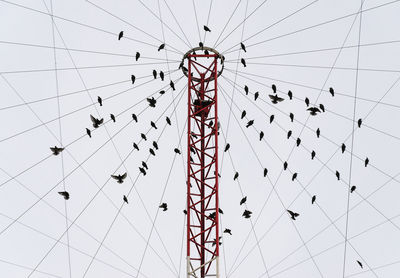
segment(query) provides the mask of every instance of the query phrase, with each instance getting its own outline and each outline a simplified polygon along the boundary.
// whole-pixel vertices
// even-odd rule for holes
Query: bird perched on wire
[[[317,153],[313,150],[312,149],[311,156],[312,161],[313,160],[316,154]]]
[[[293,173],[292,177],[292,181],[294,181],[297,177],[298,174],[297,173]]]
[[[158,144],[156,141],[153,141],[153,146],[157,151],[159,149]]]
[[[350,193],[352,193],[356,190],[356,186],[353,185],[350,189]]]
[[[337,180],[340,180],[340,175],[339,170],[338,172],[337,169],[335,174],[337,178]]]
[[[157,129],[157,126],[156,125],[152,120],[150,124],[151,124],[151,128],[152,127],[155,129]]]
[[[325,106],[323,104],[319,104],[319,108],[320,108],[322,112],[325,112]]]
[[[146,162],[144,161],[142,161],[142,166],[147,170],[148,170],[148,166]]]
[[[284,166],[284,170],[286,170],[288,166],[288,162],[286,160],[283,165]]]
[[[278,93],[277,92],[277,88],[275,84],[272,84],[271,88],[272,88],[274,94]]]
[[[310,102],[307,96],[305,99],[305,103],[307,107],[309,106]]]
[[[175,85],[173,81],[171,79],[170,83],[170,87],[174,90],[172,91],[175,91]]]
[[[139,148],[137,144],[135,143],[133,143],[134,150],[135,149],[139,151]]]
[[[132,84],[134,84],[136,79],[135,75],[131,75],[131,80]]]
[[[158,93],[162,95],[165,94],[165,90],[162,90]]]
[[[239,173],[237,171],[234,176],[234,180],[235,180],[239,177]]]
[[[165,48],[165,44],[163,43],[158,47],[158,51],[159,51]]]
[[[203,27],[206,32],[211,32],[211,31],[208,26],[204,25]]]
[[[363,264],[359,261],[357,260],[358,265],[363,269]]]
[[[174,151],[176,154],[181,154],[181,151],[177,148],[175,148]]]
[[[367,156],[364,162],[365,167],[367,167],[367,166],[369,163],[369,159]]]
[[[146,170],[144,168],[140,167],[139,168],[140,172],[145,176],[146,174]]]
[[[171,125],[171,121],[169,117],[167,115],[166,117],[166,121],[168,125]]]
[[[242,114],[241,115],[241,119],[243,119],[246,115],[246,113],[247,115],[246,110],[243,110]]]
[[[306,110],[310,112],[310,115],[315,116],[318,114],[316,113],[321,113],[321,110],[317,107],[310,107]]]
[[[262,131],[260,131],[259,138],[260,142],[262,140],[264,136],[264,132]]]
[[[318,127],[316,131],[317,138],[321,137],[320,136],[320,130]]]
[[[242,198],[240,202],[240,206],[241,205],[245,204],[247,200],[247,196],[246,196]]]
[[[56,156],[60,154],[64,149],[64,148],[59,147],[55,146],[54,147],[50,147],[50,149],[52,152],[52,154]]]
[[[122,31],[121,30],[118,36],[118,40],[121,40],[122,36],[123,38],[124,32]]]
[[[155,70],[154,69],[152,73],[154,78],[155,80],[157,77],[157,71]]]
[[[226,228],[223,233],[226,233],[232,235],[231,230],[227,228]]]
[[[292,100],[293,96],[293,94],[291,90],[289,90],[288,93],[289,99]]]
[[[247,52],[246,49],[245,45],[244,45],[242,41],[240,44],[241,45],[241,49],[245,52]]]
[[[141,138],[146,141],[147,141],[147,138],[145,134],[141,133]]]
[[[230,144],[228,142],[225,147],[224,152],[227,152],[229,149],[230,148]]]
[[[247,96],[249,92],[249,89],[247,85],[245,85],[244,89]]]
[[[266,168],[265,167],[263,173],[264,177],[266,177],[268,173],[268,169]]]
[[[168,207],[167,203],[163,203],[158,207],[164,210],[162,211],[167,211]]]
[[[90,115],[90,118],[92,122],[94,128],[98,128],[103,122],[104,121],[103,118],[99,119],[95,118],[94,116]]]
[[[216,215],[216,212],[213,212],[211,213],[207,216],[211,219],[215,219]]]
[[[335,92],[333,88],[331,87],[330,86],[329,91],[332,96],[333,98],[335,93]]]
[[[57,193],[60,194],[65,200],[69,200],[70,196],[69,192],[66,191],[62,191]]]
[[[247,210],[245,210],[242,215],[244,218],[250,218],[252,213],[251,211]]]
[[[342,153],[344,153],[346,149],[346,145],[343,143],[342,142],[341,149]]]
[[[296,220],[296,217],[300,216],[299,215],[299,213],[294,212],[290,210],[287,210],[287,211],[290,215],[291,219]]]
[[[160,71],[159,74],[162,81],[164,81],[164,72],[162,71]]]
[[[280,102],[284,101],[284,98],[282,98],[277,95],[269,95],[270,98],[272,103],[274,104],[278,104],[276,103]]]
[[[99,95],[97,99],[99,104],[101,107],[102,105],[102,99]]]
[[[289,139],[290,138],[292,134],[292,130],[289,130],[287,134],[287,139]]]
[[[297,137],[296,142],[297,147],[301,144],[301,140],[302,139],[298,138]]]
[[[244,67],[246,67],[246,62],[244,58],[241,58],[241,62]]]
[[[295,121],[294,120],[294,115],[295,114],[291,113],[289,115],[291,122]]]
[[[91,134],[91,130],[87,128],[86,127],[86,132],[89,137],[91,138],[92,137]]]
[[[115,123],[116,121],[115,115],[111,114],[110,115],[111,120]]]
[[[125,178],[127,177],[127,173],[125,172],[124,174],[120,175],[111,175],[112,178],[116,180],[117,180],[117,182],[121,184],[123,183]]]
[[[271,125],[274,120],[275,116],[273,115],[271,115],[270,118],[270,123]]]
[[[136,122],[138,122],[138,118],[137,118],[136,114],[132,114],[132,119]]]
[[[138,52],[136,52],[135,58],[137,62],[140,57],[140,53]]]
[[[362,123],[362,119],[361,118],[357,120],[359,121],[356,123],[358,123],[358,127],[361,128]]]
[[[259,96],[259,92],[257,91],[254,95],[254,100],[256,101]]]
[[[128,204],[128,200],[126,195],[123,195],[123,201],[127,204]]]
[[[251,120],[247,123],[246,128],[247,128],[253,125],[254,124],[254,120]]]
[[[316,195],[315,195],[313,196],[312,197],[312,201],[311,199],[312,204],[314,204],[316,200]]]
[[[149,148],[149,151],[151,155],[155,156],[155,153],[153,149],[151,148]]]
[[[155,100],[153,96],[152,98],[147,98],[147,100],[149,104],[149,106],[154,108],[156,105],[156,101],[157,103],[156,98]]]

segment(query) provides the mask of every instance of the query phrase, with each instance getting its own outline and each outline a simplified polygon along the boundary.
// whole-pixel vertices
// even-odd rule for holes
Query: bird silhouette
[[[145,134],[141,133],[141,138],[146,141],[147,141],[147,138]]]
[[[136,114],[132,114],[132,119],[136,122],[138,122],[138,118],[137,118]]]
[[[246,50],[245,44],[244,46],[243,42],[240,43],[241,48],[244,52],[248,52]]]
[[[316,195],[315,195],[313,196],[312,197],[312,201],[311,199],[312,204],[314,204],[316,200]]]
[[[277,95],[269,95],[270,98],[272,103],[274,104],[278,104],[276,103],[281,102],[285,100]]]
[[[219,237],[219,240],[218,245],[222,245],[221,238],[223,237]],[[216,239],[214,239],[212,243],[212,246],[215,246],[216,244]]]
[[[296,142],[297,147],[300,145],[301,141],[301,140],[302,139],[298,138],[297,137]]]
[[[357,260],[358,265],[363,269],[363,264],[359,261]]]
[[[97,99],[99,104],[101,107],[102,105],[102,99],[99,95]]]
[[[364,162],[365,167],[367,167],[367,166],[369,163],[369,159],[367,156]]]
[[[251,211],[247,210],[245,210],[242,215],[244,218],[250,218],[252,213]]]
[[[169,117],[167,116],[166,115],[166,120],[167,124],[171,126],[171,121]]]
[[[167,211],[168,207],[167,203],[163,203],[158,207],[164,210],[162,211]]]
[[[142,166],[147,170],[148,170],[148,166],[146,162],[144,161],[142,161]]]
[[[208,50],[204,50],[204,53],[205,55],[209,55],[209,51]],[[209,58],[208,56],[207,59]]]
[[[306,110],[310,112],[310,115],[315,116],[318,114],[316,113],[321,113],[321,110],[319,108],[315,107],[311,107]]]
[[[242,119],[246,116],[246,112],[244,109],[241,115],[241,119]]]
[[[241,58],[241,62],[244,67],[246,67],[246,62],[244,58]]]
[[[181,151],[177,148],[175,148],[174,151],[176,154],[181,154]]]
[[[164,81],[164,72],[162,71],[160,71],[159,74],[162,81]]]
[[[110,114],[111,121],[112,120],[115,124],[116,121],[115,116],[112,114]]]
[[[196,151],[195,150],[191,145],[190,150],[193,154],[196,154]]]
[[[246,196],[242,198],[240,202],[240,206],[241,205],[245,204],[247,200],[247,196]]]
[[[283,165],[284,166],[284,170],[286,170],[288,166],[288,164],[286,160]]]
[[[226,228],[223,233],[226,233],[232,235],[231,230],[227,228]]]
[[[343,143],[342,142],[341,149],[342,153],[344,153],[346,149],[346,145]]]
[[[139,151],[139,148],[137,144],[135,143],[133,143],[133,147],[137,150]]]
[[[138,52],[136,52],[135,58],[137,62],[140,57],[140,53]]]
[[[270,125],[274,120],[275,116],[273,115],[271,115],[270,118]]]
[[[220,208],[218,208],[218,210],[220,214],[224,214],[223,210]]]
[[[203,27],[206,32],[211,32],[211,31],[208,26],[204,25]]]
[[[339,170],[338,172],[337,169],[335,174],[338,180],[340,180],[340,175]]]
[[[203,42],[199,42],[199,48],[200,46],[202,50],[204,46]],[[195,52],[194,55],[196,55]]]
[[[158,93],[161,95],[165,94],[165,90],[162,90]]]
[[[293,96],[293,94],[291,90],[289,90],[288,93],[289,99],[292,100]]]
[[[323,104],[319,104],[319,108],[320,108],[322,112],[325,112],[325,108]]]
[[[291,112],[289,116],[291,121],[292,123],[294,120],[294,114],[292,113]]]
[[[259,96],[259,92],[257,91],[254,95],[254,100],[256,101]]]
[[[149,104],[149,106],[154,108],[155,107],[157,100],[156,102],[156,98],[155,100],[153,96],[152,98],[147,98],[147,100]]]
[[[299,214],[290,210],[287,210],[287,211],[290,215],[291,219],[296,220],[296,217],[300,216],[299,215]]]
[[[157,72],[158,71],[154,70],[152,72],[154,79],[158,78],[157,77]]]
[[[352,193],[356,190],[356,186],[353,185],[350,189],[350,193]]]
[[[264,136],[264,132],[262,131],[260,131],[259,138],[260,142],[262,140]]]
[[[264,168],[264,172],[263,173],[264,177],[266,177],[268,173],[268,169],[266,168]]]
[[[320,130],[318,127],[316,131],[317,138],[321,137],[320,136]]]
[[[289,130],[287,134],[287,139],[289,139],[290,138],[292,134],[292,130]]]
[[[132,84],[134,84],[136,79],[135,75],[131,75],[131,80]]]
[[[244,89],[247,96],[249,92],[249,89],[247,85],[245,85]]]
[[[89,137],[91,138],[92,137],[91,134],[91,130],[87,128],[86,127],[86,132]]]
[[[272,84],[271,88],[272,88],[274,94],[276,94],[277,90],[277,88],[275,84]]]
[[[66,191],[62,191],[57,193],[60,194],[65,200],[69,200],[70,196],[69,192]]]
[[[144,168],[140,167],[139,168],[140,172],[145,176],[146,174],[146,170]]]
[[[187,210],[185,209],[184,208],[183,212],[186,216],[187,214]]]
[[[64,148],[59,147],[55,146],[54,147],[50,147],[50,149],[52,152],[52,154],[56,156],[60,154],[64,149]]]
[[[329,91],[332,96],[333,98],[335,93],[333,88],[331,87],[330,86]]]
[[[216,216],[216,212],[213,212],[209,214],[208,217],[209,218],[213,220],[213,218],[214,220]]]
[[[151,148],[149,148],[149,151],[151,155],[155,156],[155,153],[153,149]]]
[[[111,175],[112,178],[116,180],[117,180],[117,182],[121,184],[123,183],[125,178],[127,177],[127,173],[125,172],[124,174],[120,175],[121,174],[117,175]]]
[[[358,123],[358,127],[361,128],[362,123],[362,119],[361,118],[357,120],[359,121],[356,123]]]
[[[156,125],[152,120],[150,124],[151,124],[151,128],[152,127],[155,129],[157,129],[157,126]]]
[[[174,90],[172,91],[175,91],[175,86],[173,81],[171,79],[170,83],[170,87]]]
[[[229,149],[230,148],[230,144],[228,142],[225,147],[224,152],[227,152]]]
[[[159,149],[158,144],[156,141],[153,141],[153,146],[157,151]]]
[[[123,200],[127,205],[128,203],[128,201],[127,196],[123,195]]]
[[[235,180],[239,177],[239,173],[237,171],[234,176],[234,180]]]
[[[122,36],[123,38],[124,32],[122,31],[121,30],[118,36],[118,40],[121,40]]]
[[[305,101],[305,103],[308,108],[310,102],[308,98],[306,96]]]
[[[298,174],[297,173],[293,173],[292,177],[292,181],[294,181],[297,177]]]
[[[98,128],[100,124],[101,125],[103,122],[103,118],[99,119],[95,118],[94,116],[90,115],[90,118],[92,122],[94,128]]]
[[[158,47],[158,51],[159,51],[165,48],[165,44],[164,43],[162,44]]]
[[[247,128],[253,125],[254,124],[254,120],[251,120],[247,123],[246,128]]]
[[[311,159],[313,160],[316,154],[314,150],[311,152]]]

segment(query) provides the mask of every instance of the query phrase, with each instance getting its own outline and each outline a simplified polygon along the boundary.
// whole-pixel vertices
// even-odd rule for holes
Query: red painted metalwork
[[[220,240],[219,235],[218,184],[218,121],[217,98],[217,59],[220,57],[216,54],[204,55],[188,54],[188,126],[187,169],[188,173],[187,188],[187,267],[188,277],[196,277],[200,278],[211,276],[218,277],[218,261]]]

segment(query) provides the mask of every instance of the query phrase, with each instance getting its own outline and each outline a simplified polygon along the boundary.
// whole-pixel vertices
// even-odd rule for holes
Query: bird
[[[291,121],[292,123],[294,120],[294,114],[292,113],[291,112],[289,116]]]
[[[242,198],[240,202],[240,206],[241,205],[245,204],[247,200],[247,196],[246,196]]]
[[[158,144],[156,141],[153,141],[153,146],[157,151],[159,149]]]
[[[155,100],[153,96],[152,98],[147,98],[147,100],[149,104],[149,106],[154,108],[155,107],[157,100],[156,102],[156,98]]]
[[[148,166],[146,162],[144,161],[142,161],[142,166],[147,170],[148,170]]]
[[[311,159],[313,160],[316,154],[314,150],[311,152]]]
[[[94,128],[98,128],[100,124],[101,125],[103,122],[103,118],[99,119],[95,118],[94,116],[90,115],[90,118],[92,122]]]
[[[350,189],[350,193],[352,193],[356,190],[356,186],[353,185]]]
[[[287,134],[287,139],[289,139],[291,137],[292,133],[292,132],[290,129]]]
[[[346,145],[343,143],[342,142],[341,149],[342,153],[344,153],[346,149]]]
[[[146,141],[147,141],[147,138],[145,134],[141,133],[141,138]]]
[[[338,180],[340,180],[340,175],[339,170],[338,172],[337,169],[335,174]]]
[[[246,67],[246,62],[244,58],[241,58],[241,62],[244,67]]]
[[[224,214],[222,209],[220,208],[218,208],[218,210],[220,214]]]
[[[197,154],[196,153],[195,149],[191,146],[190,145],[190,150],[193,154]]]
[[[191,132],[191,136],[196,139],[198,138],[196,134],[193,132]]]
[[[246,128],[247,128],[253,125],[254,124],[254,120],[251,120],[247,123]]]
[[[313,196],[312,197],[312,201],[311,199],[312,204],[314,204],[316,200],[316,195],[315,195]]]
[[[135,58],[137,62],[140,57],[140,53],[138,52],[136,52]]]
[[[284,170],[286,170],[288,166],[288,164],[286,160],[283,165],[284,166]]]
[[[69,192],[66,191],[62,191],[57,193],[60,194],[65,200],[69,200],[70,196]]]
[[[254,95],[254,100],[256,101],[259,96],[259,92],[256,92]]]
[[[187,210],[185,209],[184,208],[183,212],[186,216],[187,214]]]
[[[162,71],[160,71],[159,74],[162,81],[164,81],[164,72]]]
[[[246,116],[246,112],[244,109],[241,115],[241,119],[242,119]]]
[[[102,105],[102,99],[99,95],[97,99],[99,104],[101,107]]]
[[[239,177],[239,173],[237,171],[234,176],[234,180],[235,180]]]
[[[357,260],[358,265],[363,269],[363,264],[359,261]]]
[[[362,119],[360,119],[362,118],[358,119],[358,127],[361,128],[362,123]]]
[[[165,94],[165,90],[162,90],[158,93],[162,95]]]
[[[175,148],[174,151],[175,153],[180,154],[181,154],[181,151],[177,148]]]
[[[137,144],[135,143],[133,143],[133,147],[137,150],[139,151],[139,148]]]
[[[263,171],[264,177],[266,177],[268,173],[268,169],[266,168],[264,168],[264,173]]]
[[[320,136],[320,130],[318,127],[316,131],[317,138],[321,137]]]
[[[307,96],[305,99],[306,106],[308,107],[310,102]]]
[[[115,124],[116,121],[115,116],[112,114],[110,114],[111,121],[112,120]]]
[[[174,90],[172,91],[175,91],[175,86],[173,81],[171,79],[170,83],[170,87]]]
[[[273,93],[275,93],[276,95],[277,89],[277,88],[275,84],[272,84],[271,89],[272,87]]]
[[[127,204],[128,204],[128,200],[126,195],[123,195],[123,201]]]
[[[167,115],[166,117],[166,121],[168,125],[171,125],[171,121],[169,117]]]
[[[123,38],[124,32],[122,31],[121,30],[118,36],[118,40],[121,40],[122,36]]]
[[[291,219],[296,220],[296,217],[300,216],[299,215],[299,214],[294,212],[290,210],[288,210],[286,211],[290,214],[291,218]]]
[[[152,73],[154,78],[155,80],[157,77],[157,71],[155,70],[154,69]]]
[[[297,177],[298,174],[297,173],[293,173],[292,177],[292,181],[294,181]]]
[[[207,216],[211,219],[215,219],[216,215],[216,212],[213,212],[211,213]]]
[[[132,117],[135,122],[139,122],[138,121],[136,114],[135,115],[133,112]]]
[[[199,42],[199,48],[200,46],[202,50],[204,46],[203,42]],[[195,52],[194,55],[196,55]]]
[[[152,120],[150,124],[151,124],[151,128],[152,127],[155,129],[157,129],[157,126],[156,125]]]
[[[91,134],[91,130],[87,128],[86,127],[86,132],[89,137],[91,138],[92,137]]]
[[[302,139],[298,138],[297,137],[296,142],[297,147],[300,145],[301,141],[301,140]]]
[[[165,48],[165,44],[163,43],[158,47],[158,51],[159,51]]]
[[[261,141],[262,140],[264,136],[264,132],[262,131],[260,131],[259,140]]]
[[[211,32],[211,31],[208,26],[204,25],[203,27],[206,32]]]
[[[58,155],[64,150],[64,148],[60,148],[56,146],[52,147],[50,147],[51,152],[52,150],[53,155],[57,156]]]
[[[270,118],[270,125],[272,123],[274,119],[274,115],[271,115]]]
[[[247,96],[249,92],[249,89],[247,85],[245,85],[244,89]]]
[[[136,79],[135,75],[131,75],[131,80],[132,84],[134,84]]]
[[[153,149],[151,148],[149,148],[149,151],[151,155],[155,156],[155,153]]]
[[[221,238],[223,237],[219,237],[219,240],[218,244],[221,245],[222,245]],[[217,245],[216,244],[216,239],[214,239],[212,245],[213,246]]]
[[[274,104],[278,104],[276,103],[281,102],[285,100],[277,95],[269,95],[270,98],[272,103]]]
[[[247,52],[246,49],[245,45],[244,45],[242,41],[240,44],[241,45],[241,49],[245,52]]]
[[[291,90],[289,90],[288,93],[289,99],[292,100],[293,96],[293,94]]]
[[[322,112],[325,112],[325,108],[323,104],[319,104],[319,108],[320,108]]]
[[[229,149],[230,148],[230,144],[228,142],[225,147],[224,152],[227,152]]]
[[[231,230],[227,228],[226,228],[223,233],[226,233],[232,235]]]
[[[163,209],[163,211],[167,211],[168,207],[167,203],[163,203],[158,207],[161,208]]]
[[[121,184],[123,183],[125,178],[127,177],[127,173],[125,172],[124,174],[120,175],[121,174],[117,175],[111,175],[112,178],[116,180],[117,180],[117,182]]]
[[[140,167],[139,168],[140,171],[145,177],[146,173],[146,172],[144,168]]]
[[[369,159],[367,156],[364,162],[365,167],[367,167],[367,166],[369,163]]]
[[[333,98],[334,96],[334,90],[331,86],[329,89],[329,91],[332,96]]]
[[[247,210],[245,210],[242,215],[244,218],[250,218],[252,213],[251,211]]]
[[[306,110],[310,112],[310,115],[314,116],[318,114],[316,113],[321,113],[321,110],[319,108],[315,107],[311,107]]]
[[[204,49],[204,54],[207,55],[209,55],[209,51],[206,49],[205,51]],[[209,58],[208,56],[207,59]]]

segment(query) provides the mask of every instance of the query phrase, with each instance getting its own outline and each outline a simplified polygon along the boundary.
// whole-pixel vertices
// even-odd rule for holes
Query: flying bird
[[[112,114],[110,114],[111,121],[112,120],[115,124],[116,121],[115,116]]]
[[[167,115],[166,117],[166,121],[168,125],[171,125],[171,121],[169,117]]]
[[[135,122],[139,122],[138,121],[136,114],[132,114],[132,117]]]
[[[66,191],[62,191],[57,193],[60,194],[65,200],[69,200],[70,196],[69,192]]]
[[[149,148],[149,151],[151,155],[155,156],[155,153],[153,149],[151,148]]]
[[[174,151],[175,153],[180,154],[181,154],[181,151],[177,148],[175,148]]]
[[[60,148],[56,146],[52,147],[50,147],[51,152],[52,150],[53,155],[57,156],[58,155],[64,150],[64,148]]]
[[[162,44],[158,47],[158,51],[159,51],[165,48],[165,44],[164,43]]]
[[[250,218],[252,213],[251,211],[247,210],[245,210],[242,215],[244,218]]]
[[[270,98],[272,103],[274,104],[278,104],[276,103],[281,102],[285,100],[277,95],[269,95]]]
[[[343,143],[342,142],[341,149],[342,153],[344,153],[346,149],[346,145]]]
[[[138,52],[136,52],[135,58],[137,62],[140,57],[140,53]]]
[[[147,138],[145,134],[141,133],[141,138],[146,141],[147,141]]]
[[[167,203],[163,203],[158,207],[161,208],[163,209],[163,211],[167,211],[168,207]]]
[[[204,25],[203,27],[206,32],[211,32],[211,31],[208,26]]]
[[[156,141],[153,141],[153,146],[157,151],[159,149],[158,144]]]
[[[296,220],[296,217],[300,216],[299,215],[299,214],[294,212],[290,210],[287,210],[287,211],[290,215],[291,219]]]
[[[314,204],[316,200],[316,195],[315,195],[313,196],[312,197],[312,201],[311,199],[312,203],[313,204]]]
[[[139,148],[137,144],[135,143],[133,143],[133,147],[137,150],[139,151]]]
[[[271,115],[270,118],[270,125],[274,120],[274,115]]]
[[[223,233],[226,233],[232,235],[231,230],[226,228]]]
[[[350,193],[352,193],[356,190],[356,186],[353,185],[350,189]]]
[[[246,116],[246,112],[244,109],[241,115],[241,119],[242,119]]]
[[[241,62],[244,67],[246,67],[246,62],[244,58],[241,58]]]
[[[87,128],[86,127],[86,132],[89,137],[91,138],[92,137],[91,134],[91,130]]]
[[[224,152],[227,152],[229,149],[230,148],[230,144],[228,142],[225,147]]]
[[[289,99],[292,100],[293,96],[293,94],[291,90],[289,90],[288,93]]]
[[[340,180],[340,175],[339,170],[338,172],[337,169],[335,174],[338,180]]]
[[[364,162],[365,167],[367,167],[367,166],[369,163],[369,158],[367,157]]]
[[[294,120],[294,114],[292,113],[291,112],[289,116],[291,121],[292,123]]]
[[[329,89],[329,91],[332,96],[333,98],[334,96],[334,90],[331,86]]]
[[[121,40],[122,36],[123,38],[124,32],[122,31],[121,30],[118,36],[118,40]]]
[[[154,78],[155,80],[157,77],[157,71],[155,70],[154,69],[152,73]]]
[[[360,119],[362,118],[358,119],[358,127],[361,128],[362,123],[362,119]]]
[[[247,200],[247,196],[246,196],[242,198],[240,202],[240,206],[241,205],[245,204]]]
[[[237,171],[234,176],[234,180],[235,180],[239,177],[239,173]]]
[[[155,100],[153,96],[152,98],[147,98],[147,100],[149,104],[149,106],[154,108],[155,107],[157,100],[156,102],[156,98]]]
[[[173,81],[171,79],[170,83],[170,87],[174,90],[172,91],[175,91],[175,85]]]
[[[134,84],[136,79],[135,75],[131,75],[131,80],[132,84]]]
[[[111,175],[112,178],[116,180],[117,180],[117,182],[121,184],[123,183],[125,178],[127,177],[127,173],[125,172],[124,174],[120,175]]]
[[[157,126],[156,125],[152,120],[150,124],[151,124],[151,128],[152,127],[155,129],[157,129]]]
[[[321,113],[321,110],[319,108],[315,107],[311,107],[306,110],[310,112],[310,115],[314,116],[318,114],[316,113]]]
[[[128,200],[126,195],[123,195],[123,201],[127,204],[128,204]]]
[[[253,125],[254,124],[254,120],[251,120],[247,123],[246,128],[247,128]]]
[[[95,118],[94,116],[90,115],[90,118],[92,122],[94,128],[98,128],[100,124],[101,125],[103,122],[103,118],[99,119]]]
[[[298,174],[297,173],[293,173],[292,177],[292,181],[294,181],[297,177]]]
[[[97,99],[99,104],[101,107],[102,105],[102,99],[99,95]]]
[[[264,136],[264,132],[262,131],[260,131],[259,140],[261,141],[262,140]]]

